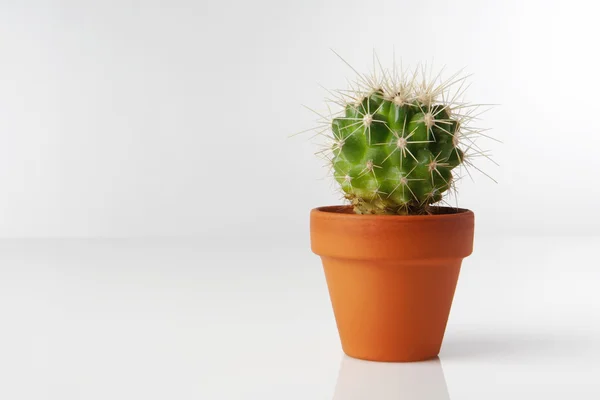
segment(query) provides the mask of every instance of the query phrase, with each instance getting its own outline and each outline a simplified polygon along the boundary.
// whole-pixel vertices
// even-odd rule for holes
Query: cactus
[[[329,92],[337,98],[333,101],[342,107],[340,112],[325,119],[330,130],[329,143],[325,151],[332,166],[333,175],[357,214],[423,214],[432,212],[431,205],[442,201],[445,194],[452,190],[459,176],[456,172],[458,166],[472,166],[468,152],[474,150],[480,155],[488,156],[475,144],[475,137],[482,132],[466,125],[474,118],[473,111],[479,108],[456,100],[463,95],[465,78],[455,74],[450,79],[438,83],[439,76],[432,80],[426,79],[426,69],[422,67],[412,71],[397,72],[395,65],[392,71],[384,70],[380,65],[380,73],[371,76],[359,75],[358,88],[351,86],[352,90]],[[459,89],[450,94],[450,87]]]

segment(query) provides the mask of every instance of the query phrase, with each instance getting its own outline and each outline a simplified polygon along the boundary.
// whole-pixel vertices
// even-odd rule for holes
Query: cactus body
[[[449,106],[414,99],[405,103],[396,94],[387,95],[379,88],[353,104],[346,104],[344,115],[332,120],[332,130],[334,139],[333,152],[334,175],[348,199],[353,203],[355,212],[363,214],[419,214],[425,212],[428,205],[440,201],[453,182],[452,170],[463,161],[463,153],[458,147],[458,121],[451,118]]]
[[[319,116],[316,127],[298,133],[314,130],[317,136],[327,138],[326,144],[317,153],[330,163],[334,178],[340,186],[345,198],[349,200],[358,214],[425,214],[444,211],[429,205],[442,201],[448,192],[455,193],[455,183],[461,177],[456,171],[465,172],[471,177],[471,167],[494,180],[473,163],[475,157],[482,157],[497,165],[478,143],[481,138],[497,140],[483,132],[488,130],[469,125],[478,119],[490,104],[473,104],[464,100],[466,76],[460,71],[443,80],[440,72],[435,75],[423,64],[414,69],[399,68],[395,61],[391,69],[384,69],[375,53],[373,74],[361,74],[338,55],[358,76],[355,82],[348,82],[350,88],[343,90],[327,90],[330,96],[326,101],[341,107],[333,113],[328,103],[328,113],[321,113],[308,108]]]

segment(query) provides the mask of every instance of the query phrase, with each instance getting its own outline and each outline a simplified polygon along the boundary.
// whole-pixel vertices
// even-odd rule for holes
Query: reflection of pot
[[[349,356],[365,360],[397,362],[404,361],[418,361],[436,357],[440,350],[463,258],[472,253],[474,226],[474,214],[467,210],[438,207],[433,215],[354,215],[350,207],[334,206],[315,209],[311,212],[311,243],[313,252],[321,256],[329,292],[343,350]]]
[[[334,396],[333,400],[436,400],[450,400],[445,380],[442,366],[438,357],[427,361],[412,363],[381,363],[359,360],[344,355],[342,361]]]

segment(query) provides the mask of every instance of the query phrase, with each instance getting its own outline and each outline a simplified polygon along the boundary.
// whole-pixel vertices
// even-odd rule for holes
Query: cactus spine
[[[324,152],[331,163],[334,177],[341,187],[345,198],[349,200],[358,214],[424,214],[432,212],[430,206],[441,201],[446,193],[452,190],[458,177],[457,166],[471,166],[469,150],[488,156],[478,150],[475,140],[480,131],[467,127],[478,107],[456,100],[463,95],[465,78],[456,74],[443,82],[438,76],[427,80],[426,68],[422,67],[409,71],[384,70],[379,63],[380,70],[371,76],[359,74],[359,81],[349,90],[328,92],[336,97],[334,102],[342,107],[341,111],[325,120],[330,128],[329,144]]]

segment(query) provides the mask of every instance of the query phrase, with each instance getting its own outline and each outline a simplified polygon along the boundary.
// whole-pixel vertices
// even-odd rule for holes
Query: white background
[[[431,60],[451,71],[464,67],[473,75],[469,98],[476,103],[501,103],[482,122],[504,145],[491,147],[501,167],[484,166],[499,182],[498,186],[480,174],[475,183],[465,180],[460,188],[460,205],[476,211],[480,232],[551,234],[586,234],[594,232],[600,215],[597,205],[600,137],[595,107],[600,84],[596,74],[600,67],[595,38],[600,36],[595,2],[585,1],[438,1],[426,2],[302,1],[170,1],[48,1],[10,2],[0,2],[0,237],[204,235],[230,237],[232,230],[243,237],[260,233],[306,237],[307,213],[311,207],[340,202],[329,183],[307,136],[288,139],[288,135],[311,126],[314,116],[300,105],[320,108],[326,93],[316,85],[338,88],[353,74],[328,48],[333,48],[361,71],[368,72],[373,47],[388,61],[394,49],[407,65]]]
[[[0,1],[0,278],[0,397],[13,399],[154,398],[258,399],[266,398],[348,400],[365,389],[374,399],[421,398],[433,399],[599,398],[598,367],[600,329],[597,260],[600,185],[595,181],[600,169],[600,131],[596,107],[600,85],[598,4],[591,1],[251,1]],[[325,92],[317,86],[340,88],[353,73],[330,51],[331,47],[364,73],[370,68],[373,48],[388,62],[393,49],[406,65],[425,61],[473,73],[468,98],[477,103],[499,103],[480,123],[504,143],[491,145],[498,167],[485,162],[482,167],[499,181],[497,185],[480,174],[461,182],[459,204],[476,213],[476,252],[465,261],[440,361],[410,372],[416,379],[398,380],[405,372],[343,360],[318,258],[308,252],[308,212],[312,207],[340,202],[307,136],[287,137],[312,125],[315,117],[300,104],[322,109]],[[423,395],[433,385],[437,395]]]

